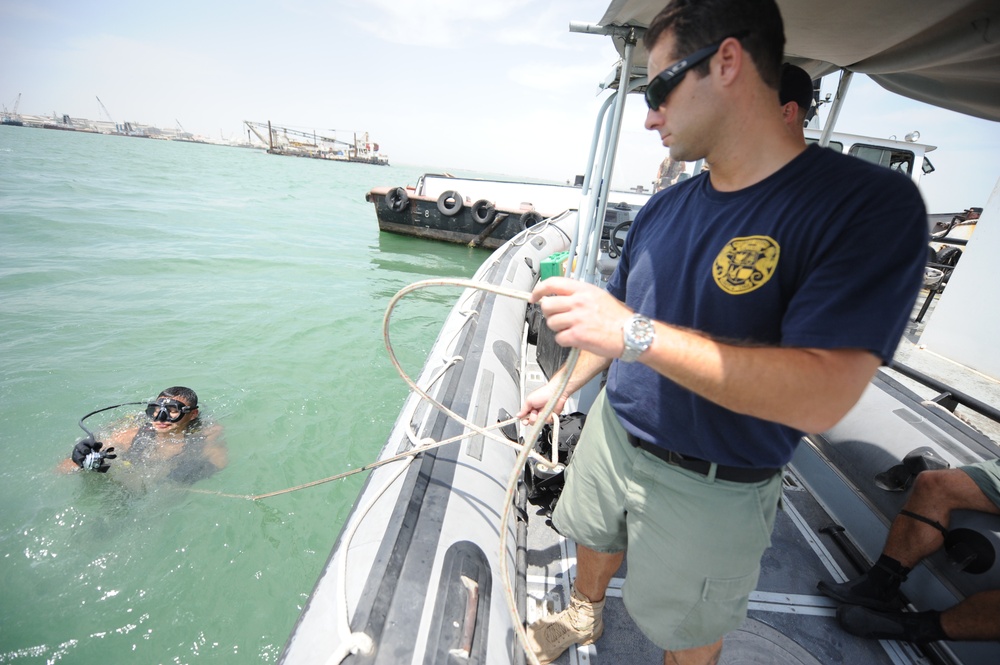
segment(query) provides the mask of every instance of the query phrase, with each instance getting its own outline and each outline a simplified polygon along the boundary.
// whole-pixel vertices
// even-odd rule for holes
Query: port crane
[[[114,128],[115,133],[120,132],[117,123],[115,122],[105,106],[98,96],[94,95],[104,115]]]
[[[12,111],[8,112],[7,107],[3,105],[3,114],[2,118],[3,124],[16,125],[22,124],[20,117],[18,114],[19,103],[21,98],[21,93],[18,93],[18,95],[14,102]]]

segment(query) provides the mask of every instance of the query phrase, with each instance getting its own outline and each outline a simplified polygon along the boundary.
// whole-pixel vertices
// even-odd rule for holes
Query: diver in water
[[[198,398],[192,389],[177,386],[166,389],[146,405],[145,416],[105,437],[106,441],[95,441],[91,436],[76,443],[70,458],[60,463],[59,470],[66,472],[84,469],[106,472],[112,467],[107,460],[117,460],[115,464],[124,467],[139,467],[175,482],[192,483],[210,476],[227,465],[227,452],[222,437],[222,427],[216,423],[206,423],[199,417]]]

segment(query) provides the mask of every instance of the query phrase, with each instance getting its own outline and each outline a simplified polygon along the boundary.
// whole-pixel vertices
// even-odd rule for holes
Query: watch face
[[[653,322],[646,318],[637,318],[633,318],[629,331],[629,335],[637,346],[647,347],[653,340]]]
[[[651,345],[655,335],[655,328],[650,320],[640,315],[635,315],[623,329],[625,349],[621,357],[624,362],[633,362]]]
[[[648,319],[642,318],[632,320],[631,331],[632,336],[637,345],[645,347],[652,341],[654,334],[654,327]]]

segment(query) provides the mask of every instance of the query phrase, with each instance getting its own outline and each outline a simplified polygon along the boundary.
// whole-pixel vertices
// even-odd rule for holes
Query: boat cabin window
[[[922,167],[922,171],[925,175],[933,172],[936,170],[928,158],[925,156],[923,159]]]
[[[831,141],[825,146],[831,150],[835,150],[843,155],[844,149],[844,144],[839,141]],[[814,139],[807,136],[806,139],[806,145],[811,145],[814,143],[819,143],[819,139]]]
[[[830,140],[827,147],[836,151],[843,154],[843,145],[841,142]],[[817,139],[806,137],[806,141],[807,145],[809,145],[820,142]]]
[[[914,153],[910,151],[863,144],[855,144],[850,147],[849,154],[870,162],[881,165],[907,175],[912,175],[915,158]]]

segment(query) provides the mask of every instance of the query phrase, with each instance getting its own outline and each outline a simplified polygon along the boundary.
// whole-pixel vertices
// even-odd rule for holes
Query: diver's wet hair
[[[197,408],[198,404],[198,398],[196,393],[188,387],[176,386],[165,389],[161,392],[158,397],[179,398],[184,402],[192,409]]]

